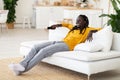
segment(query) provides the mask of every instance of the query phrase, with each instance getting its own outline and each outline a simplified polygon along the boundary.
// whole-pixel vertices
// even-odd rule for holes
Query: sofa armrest
[[[31,41],[23,42],[19,45],[22,46],[32,48],[34,45],[39,44],[46,42],[48,42],[48,40],[44,40],[38,41],[40,40],[36,41]]]
[[[20,45],[20,54],[24,56],[28,54],[31,49],[34,45],[44,43],[49,41],[47,40],[44,40],[40,41],[32,41],[22,42]]]

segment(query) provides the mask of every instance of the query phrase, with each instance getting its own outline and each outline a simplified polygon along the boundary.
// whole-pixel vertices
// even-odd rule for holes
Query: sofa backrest
[[[69,31],[69,29],[65,27],[59,27],[54,30],[49,30],[49,40],[52,41],[60,41],[66,36]]]
[[[112,46],[112,50],[115,50],[120,51],[120,33],[113,33],[113,39]]]

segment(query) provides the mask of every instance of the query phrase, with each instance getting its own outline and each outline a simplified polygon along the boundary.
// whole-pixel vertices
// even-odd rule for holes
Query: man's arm
[[[95,34],[98,30],[91,30],[88,35],[87,38],[88,41],[92,41],[93,39],[93,38],[92,36],[94,32]]]

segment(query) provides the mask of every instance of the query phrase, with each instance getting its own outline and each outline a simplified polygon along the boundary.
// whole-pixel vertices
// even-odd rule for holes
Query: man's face
[[[85,22],[82,17],[78,17],[76,21],[76,23],[79,27],[85,25]]]

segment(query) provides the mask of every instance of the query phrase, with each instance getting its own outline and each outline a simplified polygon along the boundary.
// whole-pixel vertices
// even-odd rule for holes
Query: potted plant
[[[99,16],[102,17],[107,17],[105,16],[109,17],[109,20],[107,21],[107,25],[111,25],[113,33],[114,32],[120,33],[120,9],[119,4],[120,6],[120,0],[110,0],[114,9],[116,13],[112,14],[103,14]]]
[[[4,4],[4,8],[5,10],[9,10],[7,19],[6,24],[7,22],[8,29],[13,29],[14,28],[14,24],[16,16],[15,14],[16,12],[15,7],[16,9],[17,3],[18,0],[3,0]]]

